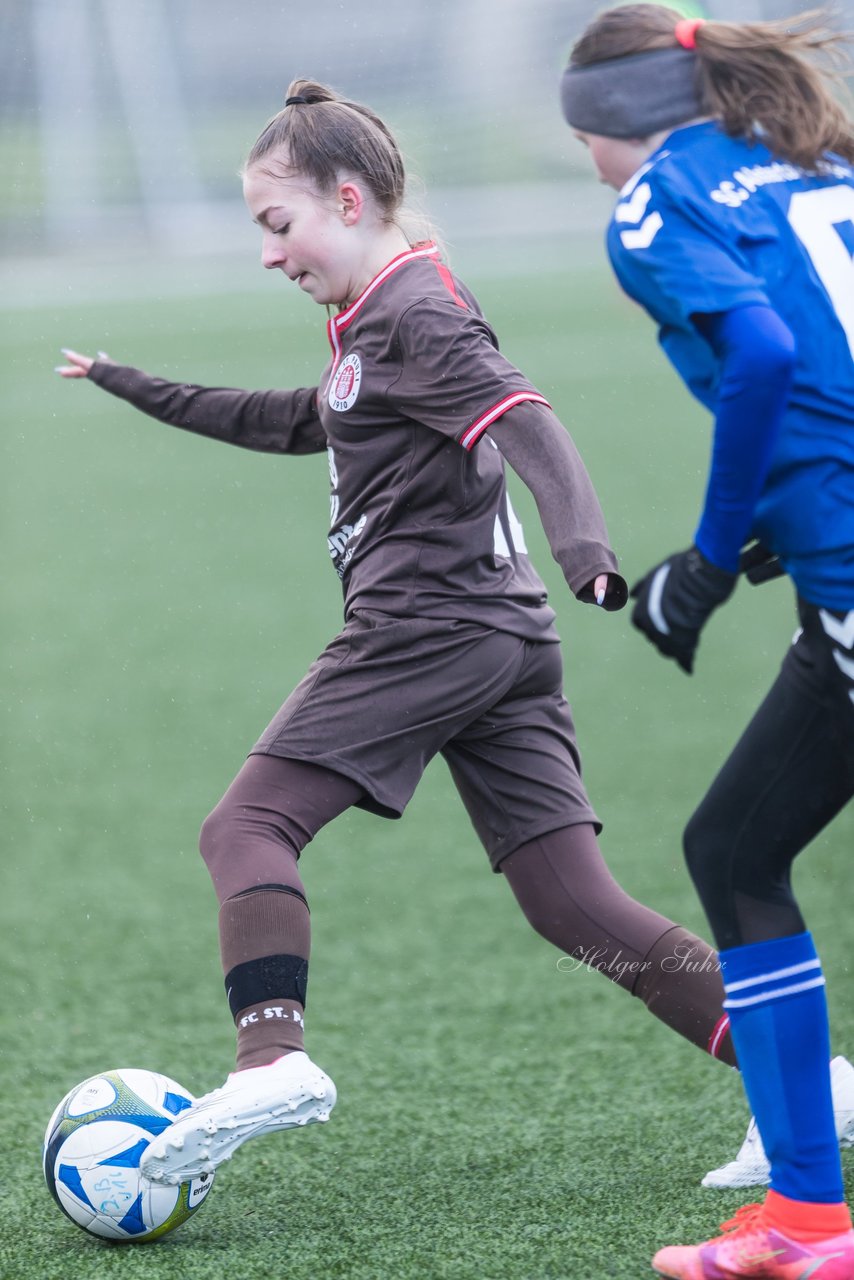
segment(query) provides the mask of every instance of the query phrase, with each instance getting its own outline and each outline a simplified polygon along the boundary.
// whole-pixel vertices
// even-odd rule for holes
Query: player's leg
[[[726,948],[804,933],[805,925],[791,890],[790,871],[793,859],[835,815],[854,792],[854,717],[843,671],[828,641],[817,610],[807,611],[807,626],[789,653],[780,676],[687,827],[685,838],[686,857],[714,930]],[[715,1187],[756,1185],[770,1181],[770,1168],[757,1126],[751,1122],[747,1138],[735,1159],[705,1176],[704,1185]],[[845,1145],[854,1137],[854,1069],[842,1057],[833,1060],[830,1080],[836,1136]]]
[[[802,606],[803,631],[788,656],[780,676],[710,789],[685,833],[689,865],[721,951],[726,1000],[743,1080],[769,1158],[771,1189],[761,1210],[741,1229],[703,1247],[723,1271],[728,1264],[734,1275],[753,1273],[738,1269],[738,1249],[776,1251],[781,1269],[798,1259],[806,1270],[836,1273],[820,1259],[829,1251],[854,1270],[854,1237],[844,1196],[829,1070],[830,1040],[821,963],[790,888],[791,861],[854,794],[854,612],[847,619]],[[692,1275],[699,1248],[662,1250],[654,1262],[662,1275]]]
[[[263,1065],[288,1051],[303,1048],[303,1023],[310,943],[310,918],[306,894],[297,865],[304,847],[322,827],[359,800],[362,788],[350,779],[313,764],[266,755],[251,755],[230,787],[202,826],[200,847],[220,903],[219,920],[220,949],[227,996],[237,1030],[237,1070]]]
[[[144,1174],[175,1182],[216,1165],[250,1136],[327,1117],[335,1098],[333,1085],[300,1050],[309,938],[308,910],[296,863],[301,849],[325,823],[354,803],[383,816],[400,817],[427,763],[451,735],[504,695],[523,659],[524,644],[518,638],[472,624],[449,626],[441,620],[372,621],[355,619],[332,641],[262,734],[255,751],[203,829],[202,850],[222,904],[219,918],[222,954],[231,1006],[238,1022],[239,1067],[222,1088],[202,1097],[150,1146],[141,1164]]]
[[[481,719],[466,727],[443,751],[475,828],[495,869],[503,872],[532,925],[567,956],[567,963],[595,967],[641,999],[655,1015],[693,1042],[727,1062],[733,1062],[716,955],[707,944],[672,921],[633,900],[612,878],[599,849],[595,834],[600,825],[583,786],[571,712],[562,691],[562,670],[559,645],[529,645],[527,660],[510,692]]]
[[[328,1119],[336,1097],[333,1083],[303,1051],[303,1023],[310,944],[309,911],[297,864],[302,849],[323,826],[362,797],[362,789],[352,780],[311,764],[272,756],[252,755],[203,827],[200,845],[220,901],[220,945],[228,999],[238,1032],[237,1068],[222,1087],[202,1097],[149,1146],[140,1168],[151,1179],[175,1182],[212,1170],[251,1136]]]
[[[567,971],[582,966],[600,972],[641,1000],[650,1012],[683,1037],[730,1065],[736,1065],[727,1020],[722,1010],[723,992],[716,952],[696,935],[633,899],[620,887],[605,864],[592,824],[580,824],[547,833],[520,847],[499,865],[532,927],[565,954]]]
[[[684,839],[686,860],[717,941],[722,949],[768,941],[803,932],[806,926],[791,889],[791,866],[798,853],[838,814],[854,793],[854,708],[848,695],[854,679],[845,681],[830,652],[821,654],[813,616],[813,624],[798,635],[779,676],[686,827]]]

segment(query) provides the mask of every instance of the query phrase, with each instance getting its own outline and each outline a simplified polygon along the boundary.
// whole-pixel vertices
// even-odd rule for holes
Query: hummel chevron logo
[[[622,201],[617,205],[614,216],[617,222],[640,223],[645,215],[652,193],[648,183],[643,183],[636,187],[629,198]]]
[[[849,680],[854,681],[854,660],[846,657],[837,649],[833,649],[833,656],[837,665],[842,672]]]
[[[626,249],[644,249],[649,247],[663,224],[663,220],[659,212],[653,211],[644,220],[638,230],[625,230],[620,232],[620,238],[623,245]]]
[[[848,612],[844,619],[837,619],[828,611],[820,608],[819,612],[822,625],[826,633],[831,639],[847,649],[854,647],[854,610]]]

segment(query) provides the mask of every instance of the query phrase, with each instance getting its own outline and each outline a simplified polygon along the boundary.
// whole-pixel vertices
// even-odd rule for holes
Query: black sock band
[[[293,955],[270,955],[236,965],[228,972],[225,979],[225,988],[233,1018],[243,1009],[269,1000],[294,1000],[304,1007],[306,1002],[308,963],[306,959]]]

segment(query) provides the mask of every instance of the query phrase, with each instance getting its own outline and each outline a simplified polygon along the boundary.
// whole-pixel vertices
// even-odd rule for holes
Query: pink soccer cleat
[[[854,1280],[854,1230],[850,1229],[838,1235],[816,1241],[792,1240],[765,1220],[763,1204],[743,1206],[732,1219],[722,1224],[723,1235],[696,1246],[670,1246],[658,1251],[651,1262],[658,1275],[673,1280],[814,1280]]]

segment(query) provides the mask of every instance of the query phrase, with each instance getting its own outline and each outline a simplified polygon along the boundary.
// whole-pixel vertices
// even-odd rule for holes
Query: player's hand
[[[623,608],[627,602],[628,596],[628,590],[626,582],[618,573],[606,573],[599,575],[577,593],[578,600],[582,603],[596,604],[608,611],[615,611]]]
[[[55,372],[65,379],[86,378],[96,359],[63,347],[60,351],[68,363],[55,367]],[[102,361],[109,361],[110,357],[104,352],[98,352],[97,360]]]
[[[636,602],[631,615],[632,624],[646,635],[663,656],[672,657],[686,673],[691,674],[701,630],[713,610],[726,601],[734,589],[737,576],[719,568],[708,561],[695,546],[687,550],[673,555],[650,571],[633,586],[630,595]]]

